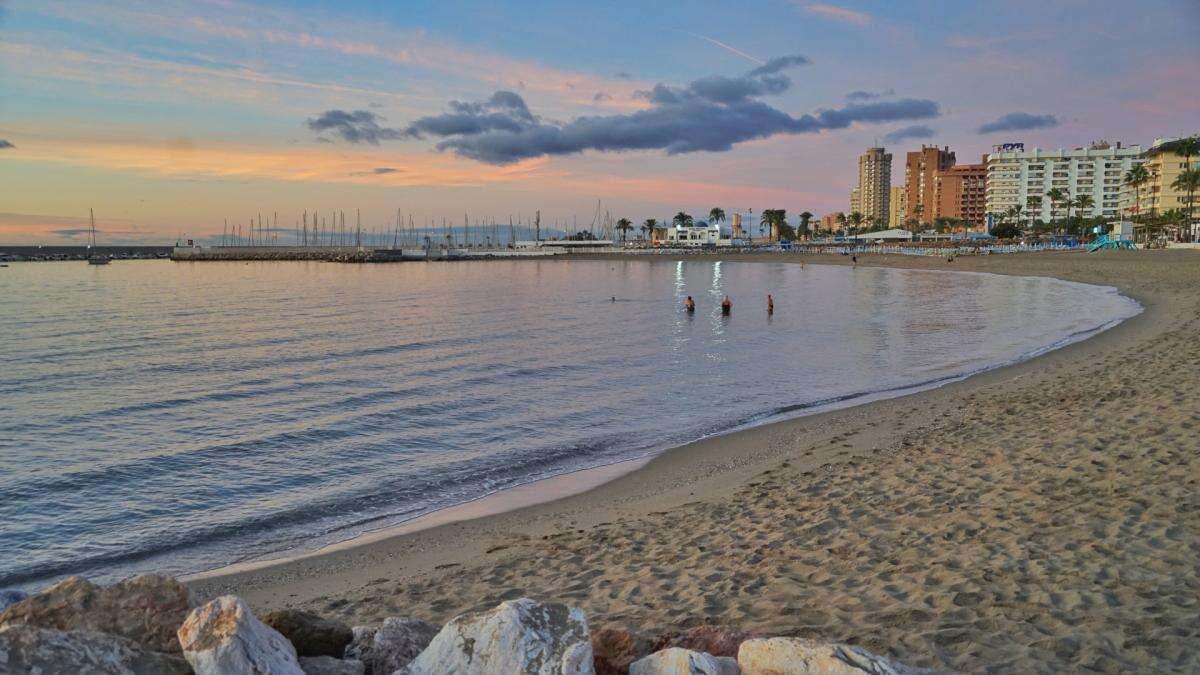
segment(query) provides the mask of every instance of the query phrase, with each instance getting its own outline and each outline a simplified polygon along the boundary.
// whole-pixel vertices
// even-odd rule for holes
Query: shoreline
[[[294,549],[265,554],[254,558],[179,576],[184,583],[213,581],[231,575],[260,571],[377,543],[445,525],[499,515],[526,508],[543,505],[603,488],[605,484],[642,469],[660,455],[670,452],[684,452],[685,448],[704,441],[718,441],[758,427],[789,422],[804,417],[853,408],[891,399],[908,397],[1018,365],[1073,345],[1090,340],[1140,316],[1146,309],[1137,299],[1129,298],[1138,308],[1133,314],[1064,337],[1055,343],[1038,348],[1013,360],[986,366],[963,374],[897,388],[848,395],[844,398],[797,408],[788,412],[760,413],[755,421],[741,424],[680,445],[656,449],[641,455],[534,479],[434,510],[391,525],[363,531],[355,535],[310,549]],[[998,275],[991,272],[948,270],[928,270],[956,274]],[[1083,284],[1119,293],[1117,287]],[[627,256],[613,255],[605,259],[628,260]]]
[[[781,527],[758,519],[764,514],[786,520],[785,511],[826,482],[826,476],[862,474],[891,466],[895,472],[905,469],[919,451],[912,448],[944,439],[961,446],[945,419],[971,415],[962,400],[979,407],[980,396],[1032,401],[1052,381],[1060,387],[1068,373],[1114,355],[1139,354],[1136,346],[1161,339],[1188,318],[1196,303],[1176,268],[1156,273],[1162,279],[1138,278],[1137,269],[1195,264],[1192,252],[1130,254],[1043,253],[958,258],[950,269],[1045,277],[1114,286],[1143,306],[1143,312],[1093,337],[921,392],[763,424],[661,452],[642,466],[587,491],[470,520],[437,523],[429,528],[224,574],[219,570],[188,582],[201,598],[234,591],[259,609],[293,607],[334,614],[359,623],[378,622],[385,615],[404,615],[439,621],[516,594],[538,595],[582,606],[598,623],[622,622],[680,628],[696,621],[732,624],[775,632],[804,632],[825,617],[821,632],[830,639],[870,623],[870,612],[831,619],[815,603],[796,599],[822,590],[813,580],[784,582],[777,577],[759,577],[738,558],[733,543],[751,531],[780,545],[771,534]],[[978,653],[940,652],[922,640],[890,645],[881,636],[866,636],[863,642],[912,664],[964,668],[980,662]],[[787,506],[755,512],[753,518],[728,532],[713,514],[746,511],[747,500],[758,503],[762,484],[795,497]],[[828,538],[871,529],[861,516],[804,537],[819,545],[809,555],[843,567],[848,561],[828,547]],[[858,264],[912,269],[947,269],[944,259],[913,259],[911,256],[864,255]],[[671,551],[693,551],[697,533],[674,524],[683,520],[704,527],[713,539],[733,538],[718,550],[672,559]],[[736,567],[762,585],[782,584],[774,596],[743,598],[741,587],[723,587]],[[729,255],[720,259],[845,264],[837,255]],[[623,596],[595,587],[601,582],[610,589],[632,579],[648,590]],[[911,616],[880,632],[937,620],[937,617]],[[798,569],[811,546],[803,546],[783,567]],[[973,425],[1004,427],[1002,436],[1011,445],[1008,424],[972,419]],[[1048,420],[1026,426],[1041,436],[1055,431]],[[910,523],[915,528],[936,528],[941,524],[928,518]],[[710,571],[702,580],[687,576],[696,568]],[[898,572],[868,576],[867,585]],[[805,506],[806,510],[830,503],[827,497]],[[881,608],[895,602],[884,597],[873,599]],[[571,259],[612,258],[613,256],[572,256]],[[871,538],[888,537],[893,531],[876,532]],[[951,471],[942,476],[952,482],[959,478]],[[854,597],[853,586],[840,592]]]

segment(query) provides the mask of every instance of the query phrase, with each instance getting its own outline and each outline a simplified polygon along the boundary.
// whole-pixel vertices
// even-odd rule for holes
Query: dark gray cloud
[[[985,124],[978,128],[978,133],[983,134],[1004,131],[1015,131],[1057,127],[1060,123],[1056,116],[1049,114],[1040,115],[1021,112],[1014,112],[1005,115],[994,121]]]
[[[612,96],[604,92],[597,92],[593,97],[593,102],[603,102],[612,100]]]
[[[401,132],[404,136],[422,138],[430,136],[440,139],[436,148],[490,164],[508,164],[532,157],[575,154],[590,150],[617,152],[636,150],[662,150],[669,154],[729,150],[738,143],[780,134],[798,134],[845,128],[855,123],[882,123],[936,118],[940,114],[938,103],[921,98],[851,104],[796,117],[762,102],[759,97],[785,92],[792,82],[778,70],[805,62],[796,56],[777,59],[740,77],[713,76],[702,78],[681,87],[658,84],[653,89],[637,94],[652,106],[634,113],[579,117],[567,122],[551,122],[531,113],[518,94],[500,91],[484,102],[450,102],[446,113],[417,119]]]
[[[402,138],[403,134],[401,130],[384,127],[378,124],[383,118],[367,110],[346,111],[340,110],[329,110],[316,117],[307,121],[308,128],[318,134],[328,131],[351,143],[368,143],[376,146],[381,140]]]
[[[91,231],[90,228],[67,228],[63,229],[59,229],[51,230],[51,233],[62,237],[71,238],[84,235],[89,235]],[[96,231],[99,233],[102,231],[98,230]]]
[[[920,139],[930,138],[934,136],[934,130],[926,125],[913,125],[900,128],[888,133],[884,136],[884,140],[888,142],[897,142],[908,139],[922,138]]]
[[[16,146],[7,140],[3,139],[0,139],[0,149],[12,149],[16,147]]]
[[[763,65],[750,71],[747,75],[752,77],[775,74],[785,69],[796,66],[812,63],[807,57],[797,54],[777,57],[770,59]]]
[[[372,173],[377,175],[386,174],[397,173],[402,170],[396,168],[390,167],[377,167],[372,170]]]
[[[850,101],[861,101],[874,100],[895,95],[894,89],[888,89],[880,92],[871,92],[862,90],[858,90],[850,92],[846,95],[846,99]]]

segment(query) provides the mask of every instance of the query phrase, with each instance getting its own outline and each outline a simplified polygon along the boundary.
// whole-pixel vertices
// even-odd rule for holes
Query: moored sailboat
[[[96,251],[96,232],[94,222],[94,213],[93,209],[89,209],[90,229],[90,235],[87,261],[89,265],[105,265],[109,264],[111,260],[109,256],[101,254]]]

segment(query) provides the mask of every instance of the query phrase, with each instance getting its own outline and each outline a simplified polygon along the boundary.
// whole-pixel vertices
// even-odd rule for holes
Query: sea
[[[697,260],[514,260],[356,265],[313,262],[224,262],[118,261],[103,267],[76,262],[14,263],[0,271],[0,587],[37,588],[72,573],[107,582],[150,570],[182,574],[319,547],[538,479],[627,460],[755,424],[928,387],[1031,357],[1103,330],[1141,311],[1137,303],[1112,289],[1043,278],[768,262]],[[687,295],[697,303],[694,315],[681,310]],[[729,317],[718,306],[727,295],[734,305]]]

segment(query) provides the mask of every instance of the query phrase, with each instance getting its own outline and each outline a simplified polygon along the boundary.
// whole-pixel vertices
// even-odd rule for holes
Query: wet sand
[[[633,471],[583,493],[474,519],[365,540],[288,562],[197,579],[190,583],[201,597],[234,591],[260,611],[289,605],[367,625],[389,616],[412,616],[438,622],[521,595],[583,607],[592,623],[655,632],[707,623],[856,643],[914,665],[973,671],[1198,671],[1200,662],[1200,251],[1140,251],[1097,253],[1037,253],[946,259],[863,255],[859,265],[979,271],[1046,276],[1117,287],[1146,306],[1143,314],[1097,336],[1025,362],[928,391],[749,429],[671,450]],[[848,265],[842,256],[746,256],[750,259]]]

